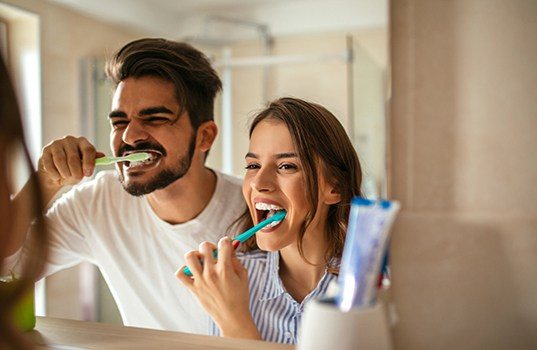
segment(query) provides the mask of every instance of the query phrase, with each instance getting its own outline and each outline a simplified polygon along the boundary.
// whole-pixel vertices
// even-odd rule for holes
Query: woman
[[[35,281],[41,272],[46,258],[47,246],[48,241],[41,212],[42,208],[36,175],[32,168],[30,159],[24,141],[23,132],[18,105],[5,64],[0,57],[0,223],[0,269],[4,274],[3,265],[3,259],[8,256],[11,249],[13,237],[12,233],[17,222],[17,218],[27,215],[35,215],[38,219],[34,222],[35,236],[35,241],[31,252],[15,282],[8,283],[0,282],[0,349],[23,349],[32,347],[31,343],[24,337],[22,333],[13,323],[13,318],[12,314],[14,306],[34,288]],[[27,206],[16,207],[11,199],[14,190],[11,176],[15,174],[15,167],[17,163],[14,155],[19,154],[22,149],[23,162],[28,168],[30,174],[30,184],[21,194],[33,198]]]
[[[325,293],[330,283],[336,280],[343,248],[351,198],[360,195],[361,169],[357,155],[344,129],[335,116],[320,105],[293,98],[283,98],[273,102],[254,119],[250,129],[250,146],[246,158],[246,173],[243,185],[243,194],[249,209],[240,219],[242,229],[248,228],[280,210],[286,210],[286,218],[278,225],[261,230],[234,256],[231,240],[225,236],[218,244],[218,260],[213,257],[214,245],[205,241],[198,250],[188,253],[184,258],[194,277],[190,278],[179,270],[177,276],[196,296],[215,322],[213,334],[295,344],[304,305],[310,300]]]

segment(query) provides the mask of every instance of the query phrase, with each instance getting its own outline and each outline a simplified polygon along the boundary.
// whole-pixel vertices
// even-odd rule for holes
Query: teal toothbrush
[[[95,161],[95,165],[109,165],[117,162],[121,162],[125,161],[134,162],[143,161],[149,159],[150,155],[149,153],[144,152],[140,152],[138,153],[132,153],[126,156],[118,157],[106,156],[99,158],[98,157]]]
[[[234,238],[233,240],[238,242],[243,243],[251,237],[258,231],[262,229],[268,225],[272,223],[282,221],[286,215],[286,211],[283,210],[278,212],[269,218],[261,222],[244,232]],[[183,273],[188,276],[193,276],[188,266],[183,268]],[[217,250],[213,250],[213,255],[216,259],[217,256]]]

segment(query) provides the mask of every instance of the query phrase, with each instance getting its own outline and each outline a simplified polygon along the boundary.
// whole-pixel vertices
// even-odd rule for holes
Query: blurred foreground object
[[[0,223],[0,275],[13,275],[12,271],[4,271],[5,259],[14,253],[12,248],[20,237],[17,230],[25,219],[36,217],[32,224],[32,244],[28,244],[28,251],[22,265],[17,267],[17,281],[9,281],[0,283],[0,349],[28,349],[33,347],[21,330],[32,330],[36,322],[33,309],[33,296],[34,284],[42,272],[46,259],[48,244],[48,237],[45,228],[42,213],[42,204],[38,181],[25,144],[19,109],[11,80],[4,62],[0,59]],[[14,178],[20,169],[21,163],[29,175],[29,179],[25,186],[15,197]]]

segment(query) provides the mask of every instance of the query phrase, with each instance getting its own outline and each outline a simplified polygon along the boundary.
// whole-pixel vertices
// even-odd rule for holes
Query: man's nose
[[[270,192],[274,191],[275,187],[276,173],[269,167],[261,167],[257,172],[251,182],[252,189],[258,192]]]
[[[124,130],[122,136],[122,141],[126,144],[133,145],[140,141],[146,140],[149,136],[141,122],[134,118],[129,122],[127,126]]]

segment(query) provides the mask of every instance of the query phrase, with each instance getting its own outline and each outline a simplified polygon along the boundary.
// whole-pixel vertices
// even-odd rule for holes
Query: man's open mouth
[[[123,153],[123,157],[130,154],[144,152],[149,154],[149,158],[145,160],[141,161],[124,162],[124,166],[125,170],[140,170],[149,168],[154,166],[158,163],[162,156],[160,152],[152,150],[138,150],[134,151],[127,151]]]

